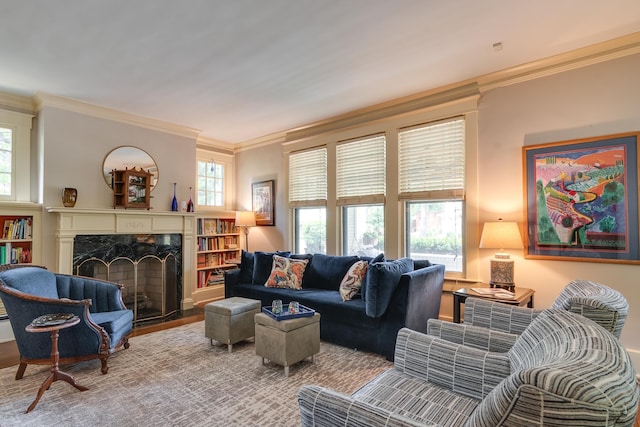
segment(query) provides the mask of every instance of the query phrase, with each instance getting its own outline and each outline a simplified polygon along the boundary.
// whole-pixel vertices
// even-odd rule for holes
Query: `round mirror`
[[[136,147],[128,146],[122,146],[115,149],[108,153],[103,163],[103,174],[105,181],[110,188],[112,185],[112,179],[111,170],[138,169],[144,169],[152,174],[150,186],[152,191],[155,186],[159,176],[158,168],[153,158],[145,151]]]

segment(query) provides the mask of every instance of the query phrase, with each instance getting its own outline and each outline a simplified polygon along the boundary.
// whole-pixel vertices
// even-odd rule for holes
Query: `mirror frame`
[[[137,147],[131,146],[119,146],[110,151],[105,157],[103,163],[103,176],[107,185],[112,189],[112,178],[111,171],[115,169],[120,170],[138,168],[149,172],[152,174],[150,186],[150,191],[153,191],[159,179],[159,172],[157,164],[153,157],[145,151]],[[146,166],[151,164],[154,166]]]

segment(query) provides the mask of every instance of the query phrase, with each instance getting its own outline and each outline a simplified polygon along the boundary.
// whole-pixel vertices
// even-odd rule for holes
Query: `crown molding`
[[[36,111],[34,103],[32,97],[26,96],[22,96],[13,94],[5,93],[0,93],[0,106],[15,111],[29,114],[33,115]]]
[[[282,131],[284,132],[280,132],[249,140],[234,144],[234,152],[240,152],[249,150],[273,144],[281,144],[286,142],[286,131]]]
[[[635,54],[640,53],[640,31],[628,35],[561,54],[549,57],[478,77],[476,80],[481,92],[485,92],[494,89],[528,81],[608,61]]]
[[[206,150],[213,150],[218,152],[222,152],[226,154],[230,153],[232,154],[234,150],[234,144],[202,136],[198,136],[196,142],[196,148]]]
[[[195,139],[199,136],[200,130],[195,129],[162,121],[132,114],[67,98],[49,94],[42,92],[38,92],[34,97],[34,102],[37,112],[41,111],[45,107],[51,107],[108,120],[127,124],[188,138]]]

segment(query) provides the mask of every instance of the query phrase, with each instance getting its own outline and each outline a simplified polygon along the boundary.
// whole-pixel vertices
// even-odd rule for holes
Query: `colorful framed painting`
[[[638,139],[640,132],[636,132],[523,147],[526,236],[525,258],[533,258],[578,261],[628,263],[640,263],[638,211]]]
[[[260,226],[262,225],[271,226],[275,225],[274,212],[275,195],[274,192],[274,180],[270,180],[254,183],[252,185],[252,209],[256,216],[256,225]]]

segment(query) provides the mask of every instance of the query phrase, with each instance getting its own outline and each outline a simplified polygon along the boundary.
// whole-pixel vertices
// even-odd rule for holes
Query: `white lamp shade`
[[[251,211],[237,211],[235,218],[235,225],[238,227],[252,227],[256,226],[256,220],[255,213]]]
[[[499,221],[497,222],[488,222],[484,224],[483,230],[479,246],[480,248],[497,249],[523,249],[523,244],[517,222],[507,222]]]

